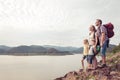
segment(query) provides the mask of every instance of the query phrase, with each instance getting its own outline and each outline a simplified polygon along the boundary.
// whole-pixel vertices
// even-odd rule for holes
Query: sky
[[[110,22],[112,22],[114,25],[115,36],[111,39],[111,44],[116,44],[116,45],[120,43],[120,39],[119,35],[120,25],[119,20],[120,22],[120,0],[0,0],[0,45],[16,46],[19,45],[49,45],[68,46],[72,46],[81,47],[83,43],[83,39],[88,38],[89,28],[90,25],[95,23],[95,20],[99,18],[100,19],[102,19],[104,24]]]

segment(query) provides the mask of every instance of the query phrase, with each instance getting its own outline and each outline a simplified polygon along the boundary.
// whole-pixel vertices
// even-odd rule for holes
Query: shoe
[[[104,64],[101,66],[102,68],[107,67],[107,66],[108,65]]]

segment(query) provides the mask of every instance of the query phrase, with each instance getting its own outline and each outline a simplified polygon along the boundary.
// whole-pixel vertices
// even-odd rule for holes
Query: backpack
[[[113,32],[114,26],[111,22],[108,23],[103,25],[107,30],[107,35],[109,39],[110,37],[111,39],[114,35],[114,30]],[[109,47],[109,44],[110,40],[108,39],[107,42],[107,47]]]
[[[107,34],[108,38],[112,38],[114,35],[114,30],[113,32],[114,27],[112,23],[108,23],[103,25],[107,30]]]

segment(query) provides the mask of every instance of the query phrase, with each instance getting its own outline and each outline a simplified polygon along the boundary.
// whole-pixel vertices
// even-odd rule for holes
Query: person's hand
[[[103,43],[101,43],[100,45],[102,48],[103,44]]]

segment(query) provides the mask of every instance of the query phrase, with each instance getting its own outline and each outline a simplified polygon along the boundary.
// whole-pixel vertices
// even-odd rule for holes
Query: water
[[[58,56],[4,56],[0,56],[0,80],[52,80],[58,77],[65,75],[67,72],[75,70],[79,70],[81,68],[81,64],[80,61],[82,57],[82,55],[81,54],[77,54],[75,55]]]

